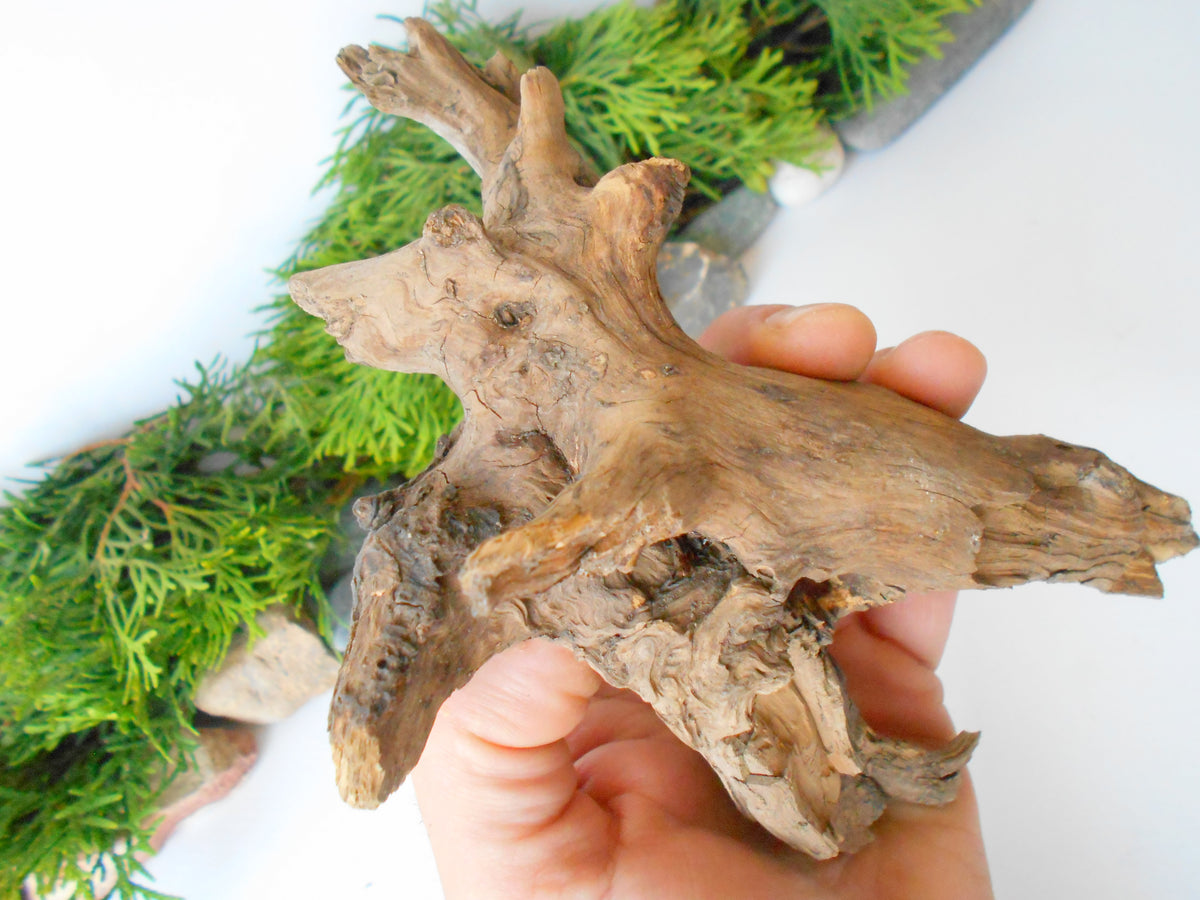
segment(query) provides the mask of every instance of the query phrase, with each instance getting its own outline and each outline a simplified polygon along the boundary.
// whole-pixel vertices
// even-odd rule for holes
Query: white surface
[[[1151,482],[1200,503],[1200,375],[1197,364],[1200,229],[1198,4],[1185,0],[1136,6],[1111,0],[1039,0],[998,47],[898,143],[869,157],[852,158],[841,181],[815,204],[783,213],[754,251],[755,302],[841,300],[858,304],[877,321],[882,346],[929,327],[959,331],[988,354],[992,378],[968,420],[994,433],[1041,432],[1102,449]],[[244,355],[257,320],[249,312],[273,290],[261,270],[281,260],[322,203],[308,198],[345,97],[331,56],[344,42],[395,39],[396,26],[372,20],[382,3],[242,0],[184,9],[149,2],[26,4],[7,13],[0,44],[0,108],[5,116],[3,249],[6,273],[0,472],[123,429],[132,417],[160,410],[196,358]],[[1199,554],[1164,566],[1165,601],[1114,598],[1066,585],[965,596],[943,669],[950,706],[960,726],[985,733],[973,770],[999,897],[1188,898],[1200,895],[1198,724]],[[410,795],[401,794],[376,815],[345,810],[336,799],[323,730],[324,702],[317,699],[291,721],[266,731],[260,764],[232,797],[190,819],[151,866],[160,888],[196,900],[212,898],[437,898],[436,879]],[[407,15],[418,8],[406,0],[381,11]]]

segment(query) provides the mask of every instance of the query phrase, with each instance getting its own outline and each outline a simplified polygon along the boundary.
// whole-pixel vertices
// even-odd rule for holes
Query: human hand
[[[925,807],[894,801],[874,827],[875,841],[860,851],[821,863],[788,849],[739,813],[704,760],[676,738],[638,696],[608,687],[565,647],[531,640],[492,658],[443,705],[413,779],[448,898],[628,897],[643,898],[871,897],[971,898],[991,896],[974,795],[965,777],[957,799],[946,807]],[[734,310],[715,321],[700,342],[736,362],[840,380],[864,379],[952,415],[963,415],[981,386],[986,367],[980,352],[962,339],[938,331],[919,335],[889,350],[875,352],[875,331],[869,320],[852,307],[830,304],[804,308],[752,307]],[[935,747],[954,736],[935,671],[948,635],[955,596],[946,593],[919,595],[843,619],[832,646],[852,698],[869,724],[882,733]]]

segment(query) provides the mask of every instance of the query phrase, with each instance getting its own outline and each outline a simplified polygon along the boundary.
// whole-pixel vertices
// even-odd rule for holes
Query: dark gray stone
[[[353,609],[352,580],[354,564],[366,534],[355,517],[354,506],[359,499],[372,497],[400,486],[406,480],[399,476],[384,483],[372,478],[361,486],[355,494],[342,508],[339,514],[338,527],[330,547],[320,565],[319,578],[326,592],[332,615],[331,646],[338,653],[344,652],[349,636],[349,626]]]
[[[353,510],[355,503],[363,497],[370,497],[399,486],[406,480],[402,477],[397,477],[384,483],[372,478],[363,484],[340,510],[337,529],[329,549],[321,562],[319,576],[321,583],[327,588],[352,570],[366,533],[356,520]]]
[[[736,259],[740,257],[762,233],[778,211],[779,205],[770,194],[756,192],[743,186],[736,189],[693,219],[679,234],[680,240],[694,242],[711,251]]]
[[[970,12],[946,16],[945,25],[956,36],[953,41],[942,46],[942,59],[925,58],[911,68],[906,94],[833,124],[846,146],[865,151],[880,149],[895,140],[935,103],[1009,28],[1031,4],[1034,0],[985,0],[980,7]]]
[[[344,653],[348,643],[354,603],[353,588],[352,590],[353,572],[348,572],[326,591],[331,611],[331,646],[339,654]]]
[[[748,279],[740,263],[730,257],[712,251],[695,242],[667,242],[661,247],[658,258],[657,273],[660,290],[677,322],[688,335],[695,338],[721,313],[743,304],[748,293]]]

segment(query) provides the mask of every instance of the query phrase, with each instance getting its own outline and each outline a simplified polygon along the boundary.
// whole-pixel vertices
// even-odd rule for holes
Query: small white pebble
[[[840,141],[831,129],[826,129],[830,142],[828,147],[813,160],[819,171],[780,161],[776,161],[776,169],[769,182],[769,190],[776,202],[784,207],[797,207],[811,202],[823,193],[839,178],[845,163],[845,151]]]

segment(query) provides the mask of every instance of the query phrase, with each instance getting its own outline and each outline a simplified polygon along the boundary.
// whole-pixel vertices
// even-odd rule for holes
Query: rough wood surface
[[[409,51],[346,48],[338,60],[351,79],[379,109],[420,120],[453,143],[482,178],[483,220],[453,206],[431,214],[420,241],[386,255],[294,276],[289,286],[296,303],[324,320],[351,360],[385,369],[438,374],[464,402],[465,418],[425,473],[355,510],[368,534],[357,564],[354,623],[329,718],[340,789],[348,802],[371,807],[387,797],[416,763],[440,703],[494,652],[534,634],[565,642],[609,681],[643,696],[677,735],[707,758],[741,808],[780,838],[820,859],[861,845],[890,797],[930,804],[950,801],[976,738],[968,733],[933,751],[875,735],[856,715],[826,648],[838,617],[919,590],[1008,586],[1032,580],[1085,582],[1105,591],[1160,594],[1155,564],[1196,546],[1186,502],[1139,481],[1099,452],[1038,436],[995,438],[875,386],[827,382],[731,364],[700,348],[676,327],[654,284],[656,251],[679,211],[688,172],[677,160],[647,159],[596,178],[565,137],[561,96],[552,73],[538,68],[519,77],[502,57],[476,71],[422,20],[408,20]]]

